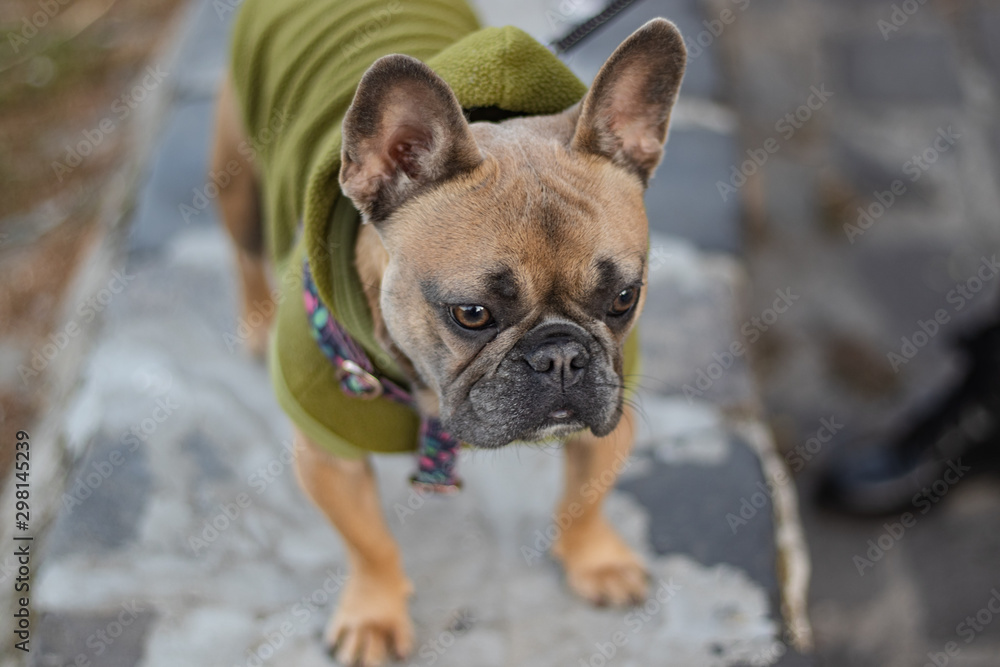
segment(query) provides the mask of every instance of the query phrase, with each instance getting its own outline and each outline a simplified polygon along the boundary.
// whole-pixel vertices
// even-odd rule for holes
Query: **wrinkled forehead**
[[[598,284],[642,279],[648,243],[648,226],[642,202],[642,187],[631,175],[604,160],[572,154],[560,146],[501,145],[487,146],[485,163],[470,174],[413,199],[388,222],[389,244],[408,253],[420,247],[419,256],[407,256],[406,262],[443,283],[458,286],[475,282],[482,288],[501,293],[512,284],[572,283],[585,290]]]

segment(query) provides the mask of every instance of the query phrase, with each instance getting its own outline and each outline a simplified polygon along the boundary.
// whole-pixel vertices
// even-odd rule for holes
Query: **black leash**
[[[574,47],[619,13],[637,2],[639,0],[613,0],[601,13],[576,26],[560,39],[550,42],[549,47],[557,54],[565,53]]]

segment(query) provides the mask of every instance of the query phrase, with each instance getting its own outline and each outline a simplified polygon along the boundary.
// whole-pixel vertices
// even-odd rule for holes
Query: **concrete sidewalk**
[[[230,13],[205,0],[194,4],[173,71],[174,98],[118,270],[125,287],[104,311],[103,325],[66,412],[52,417],[58,440],[38,444],[38,454],[67,462],[65,486],[47,489],[55,520],[38,542],[39,566],[33,588],[35,627],[29,666],[329,665],[320,638],[347,571],[340,539],[298,490],[290,465],[290,426],[273,399],[264,368],[246,359],[232,341],[240,338],[230,251],[211,206],[185,220],[181,212],[203,188],[213,87],[221,74]],[[711,189],[735,142],[730,132],[690,109],[714,109],[722,118],[707,57],[695,67],[649,207],[653,233],[649,300],[642,324],[645,359],[639,444],[606,508],[614,523],[650,564],[653,598],[633,610],[593,610],[571,595],[546,551],[558,527],[551,513],[560,487],[561,452],[554,448],[511,448],[497,452],[464,452],[460,467],[467,489],[455,499],[420,499],[407,486],[411,457],[382,457],[376,460],[386,513],[417,591],[411,605],[419,647],[408,664],[453,666],[674,665],[688,667],[810,664],[789,642],[789,623],[807,633],[803,604],[808,573],[793,491],[760,418],[752,383],[742,359],[718,355],[738,339],[742,271],[735,257],[698,248],[737,250],[736,211],[719,210],[717,196],[700,202],[692,183]],[[573,66],[585,77],[649,13],[698,22],[696,2],[641,4],[573,55]],[[541,37],[553,25],[523,26]],[[19,664],[21,656],[6,653],[0,665]],[[684,160],[697,152],[701,164]]]

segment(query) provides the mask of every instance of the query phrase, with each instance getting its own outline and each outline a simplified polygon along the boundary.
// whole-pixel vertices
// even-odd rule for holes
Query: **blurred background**
[[[682,267],[689,254],[728,258],[742,275],[728,295],[737,306],[731,327],[694,355],[669,360],[671,372],[651,380],[658,395],[710,401],[727,413],[760,410],[793,477],[812,568],[808,613],[815,630],[815,665],[889,667],[931,664],[982,667],[1000,665],[1000,626],[987,606],[1000,589],[1000,482],[991,468],[981,466],[944,489],[904,532],[879,542],[906,510],[863,519],[816,504],[817,486],[835,452],[914,422],[967,371],[954,343],[1000,313],[1000,275],[994,270],[1000,239],[1000,3],[970,0],[644,0],[626,8],[562,58],[585,80],[591,79],[612,48],[646,19],[660,14],[677,22],[689,47],[689,66],[665,158],[647,200],[654,235],[653,256]],[[153,252],[176,231],[210,224],[190,187],[190,154],[203,161],[208,143],[204,120],[223,64],[225,38],[237,0],[4,0],[0,5],[0,436],[0,474],[9,478],[14,434],[22,428],[55,440],[70,404],[77,422],[98,419],[73,401],[109,320],[126,317],[108,305],[129,282],[129,262]],[[598,0],[476,2],[485,24],[515,24],[547,43],[606,7]],[[175,377],[158,365],[131,368],[134,392],[165,397]],[[698,336],[697,325],[666,319],[644,330],[645,338]],[[716,373],[712,365],[749,364],[746,374]],[[725,360],[733,342],[743,343],[746,358]],[[83,446],[69,440],[63,456],[82,456]],[[161,273],[148,280],[185,279]],[[178,202],[195,207],[186,217]]]

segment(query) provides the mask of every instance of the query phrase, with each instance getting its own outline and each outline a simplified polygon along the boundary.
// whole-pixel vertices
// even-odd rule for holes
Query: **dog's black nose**
[[[590,354],[575,334],[560,327],[537,333],[533,337],[535,344],[525,355],[526,362],[545,382],[562,389],[572,386],[582,378],[590,361]]]

